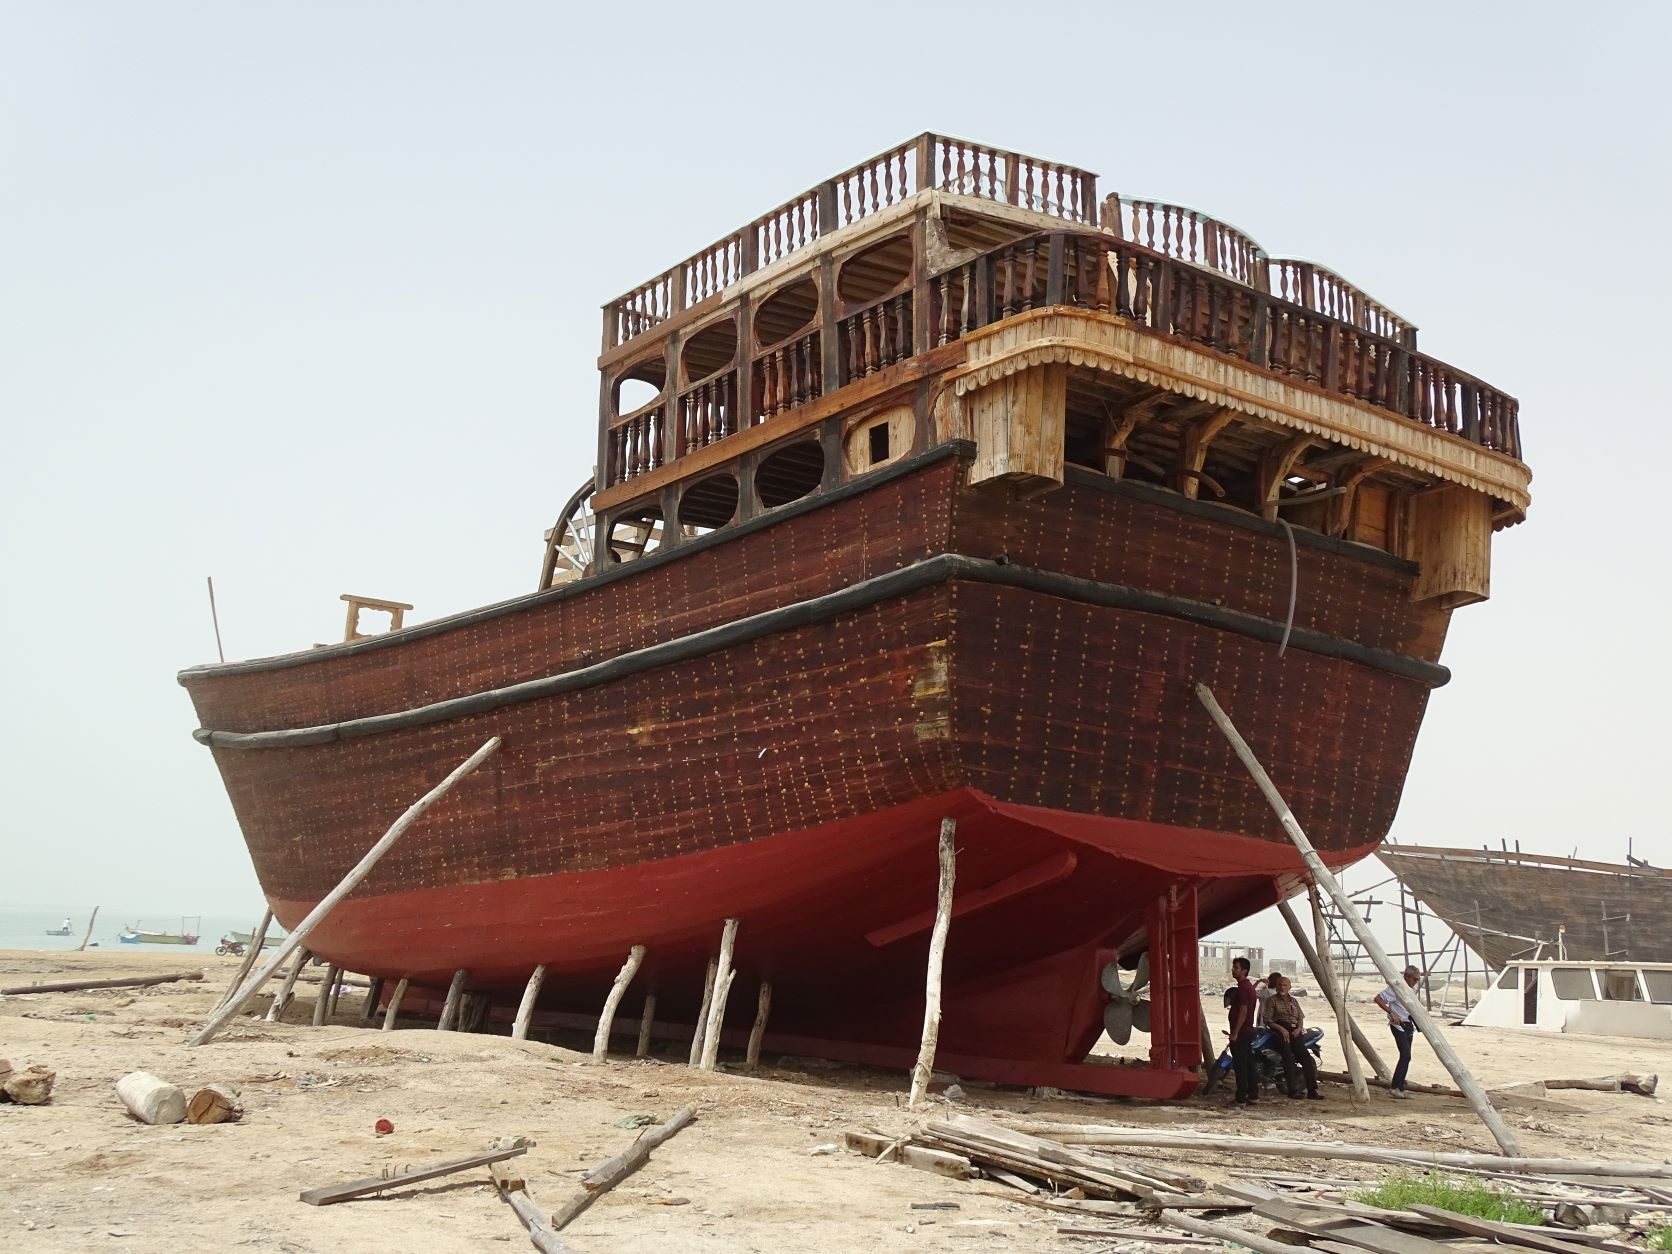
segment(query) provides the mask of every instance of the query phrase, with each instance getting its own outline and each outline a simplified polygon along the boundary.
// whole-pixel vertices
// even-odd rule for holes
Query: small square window
[[[875,465],[888,460],[890,456],[890,441],[889,424],[879,423],[868,429],[870,465]]]

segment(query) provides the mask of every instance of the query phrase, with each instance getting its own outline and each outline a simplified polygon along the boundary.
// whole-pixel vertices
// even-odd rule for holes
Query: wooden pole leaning
[[[311,932],[365,877],[385,854],[427,809],[501,747],[501,737],[491,738],[440,782],[404,812],[343,879],[280,944],[269,961],[248,980],[243,988],[218,1009],[205,1026],[189,1043],[194,1046],[206,1043],[237,1014],[287,958],[298,950]]]
[[[712,1072],[717,1066],[721,1032],[729,991],[736,974],[732,960],[739,919],[727,918],[723,927],[721,949],[718,957],[713,992],[704,1033],[703,1049],[698,1069]]]
[[[688,1065],[694,1067],[701,1061],[707,1021],[717,973],[718,962],[717,958],[711,958],[707,970],[701,1003],[694,1027]]]
[[[89,921],[83,940],[78,948],[78,952],[84,952],[89,942],[100,907],[95,906],[91,915]]]
[[[252,934],[252,941],[234,978],[217,1004],[222,1005],[240,989],[251,968],[262,951],[266,935],[272,920],[272,912],[269,907],[264,913],[258,926]]]
[[[1329,869],[1325,866],[1277,788],[1207,686],[1197,682],[1196,695],[1258,785],[1311,872],[1315,884],[1328,893],[1358,939],[1421,1030],[1430,1045],[1506,1155],[1521,1156],[1516,1140],[1487,1096],[1449,1044],[1421,1002],[1408,987],[1381,944]]]
[[[744,1065],[749,1069],[755,1069],[759,1064],[759,1057],[770,1010],[772,993],[770,983],[764,982],[759,987],[757,1014],[749,1037]]]
[[[607,1058],[609,1037],[613,1024],[613,1020],[626,990],[643,961],[646,950],[644,945],[633,945],[628,957],[618,974],[606,999],[595,1034],[592,1057],[595,1062],[602,1062]]]
[[[406,977],[402,977],[397,984],[387,1006],[381,1030],[386,1032],[394,1030],[401,1003],[410,983]]]
[[[656,994],[652,992],[646,995],[642,1011],[638,1038],[634,1056],[641,1058],[648,1056],[656,1005]]]
[[[924,1025],[919,1053],[912,1072],[908,1108],[916,1107],[926,1095],[932,1074],[941,1016],[941,981],[945,944],[949,928],[955,877],[955,855],[954,840],[956,821],[950,817],[942,819],[939,837],[939,883],[936,914],[930,941],[926,980],[926,1003]]]
[[[330,963],[327,968],[326,975],[317,992],[312,1017],[312,1026],[323,1026],[332,1012],[332,1003],[340,974],[340,969],[336,963]]]
[[[1333,974],[1325,966],[1312,942],[1288,902],[1280,902],[1277,907],[1315,978],[1322,993],[1326,989]],[[1349,1015],[1347,1021],[1353,1041],[1380,1081],[1386,1083],[1391,1079],[1391,1073],[1378,1053],[1371,1045],[1362,1028]]]
[[[305,947],[297,950],[291,968],[287,973],[278,992],[269,1008],[266,1018],[267,1022],[279,1022],[293,997],[295,984],[303,969],[311,959],[311,954]],[[228,1002],[221,1008],[222,1012],[232,1003]],[[208,1031],[207,1025],[204,1031]]]
[[[1322,972],[1321,990],[1331,1006],[1337,1023],[1339,1043],[1348,1070],[1350,1098],[1355,1105],[1368,1105],[1369,1094],[1360,1059],[1354,1047],[1351,1032],[1351,1019],[1344,990],[1325,959],[1319,964]],[[1311,886],[1308,892],[1316,949],[1321,959],[1329,952],[1326,924],[1317,888]]]
[[[453,1029],[458,1019],[460,1007],[468,978],[468,971],[462,968],[455,971],[449,986],[435,1031],[447,1031]]]
[[[535,967],[525,988],[514,1022],[511,1039],[521,1040],[526,1039],[532,1016],[546,972],[546,966],[542,964]]]

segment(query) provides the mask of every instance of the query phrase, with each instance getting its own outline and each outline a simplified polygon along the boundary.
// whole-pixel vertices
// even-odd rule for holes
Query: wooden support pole
[[[262,951],[266,935],[272,920],[272,913],[269,907],[264,913],[256,929],[252,934],[252,942],[246,952],[236,975],[217,1005],[224,1005],[241,987],[250,970]]]
[[[403,976],[398,982],[388,1004],[381,1029],[386,1032],[394,1029],[401,1003],[409,985],[409,980]]]
[[[758,1067],[760,1054],[771,1005],[771,983],[764,982],[759,986],[757,1013],[748,1042],[745,1061],[745,1066],[751,1070]]]
[[[367,996],[362,1006],[359,1020],[362,1025],[370,1024],[374,1018],[380,1001],[385,981],[383,977],[372,977]]]
[[[1321,993],[1326,989],[1333,973],[1326,968],[1322,958],[1303,928],[1298,918],[1287,902],[1280,902],[1277,907],[1318,984]],[[1371,1045],[1363,1030],[1349,1014],[1347,1020],[1353,1041],[1380,1081],[1386,1084],[1391,1078],[1391,1073],[1378,1053]]]
[[[709,1010],[716,978],[718,961],[711,958],[707,970],[701,1003],[694,1027],[693,1036],[688,1063],[689,1066],[697,1067],[702,1058],[703,1044]]]
[[[497,750],[503,741],[495,735],[440,782],[404,812],[338,884],[278,946],[272,958],[248,981],[240,992],[229,999],[189,1043],[194,1046],[206,1043],[235,1016],[291,954],[298,951],[309,934],[365,877],[385,854],[425,811]]]
[[[84,952],[89,942],[100,907],[95,906],[91,915],[89,921],[83,940],[78,948],[78,952]]]
[[[925,1019],[919,1053],[912,1074],[908,1108],[916,1107],[926,1095],[932,1075],[941,1014],[941,981],[945,944],[949,928],[955,876],[955,855],[954,840],[956,821],[948,816],[941,821],[939,840],[939,883],[936,914],[930,941],[927,966]]]
[[[436,1026],[436,1031],[447,1031],[455,1028],[468,977],[468,971],[461,968],[454,973],[447,992],[442,1010]]]
[[[718,957],[714,987],[705,1030],[700,1069],[711,1072],[717,1066],[721,1032],[729,991],[735,975],[732,959],[739,919],[727,918],[723,927],[721,949]]]
[[[644,1002],[635,1054],[636,1057],[647,1057],[649,1052],[656,1002],[656,994],[648,993]]]
[[[151,976],[100,980],[87,980],[13,986],[0,988],[0,995],[22,995],[40,993],[84,991],[94,989],[140,987],[152,986],[174,982],[203,980],[203,973],[200,969]]]
[[[1332,873],[1325,866],[1277,788],[1207,686],[1198,682],[1195,687],[1197,696],[1258,785],[1311,872],[1314,882],[1330,895],[1357,938],[1417,1024],[1420,1031],[1506,1155],[1519,1156],[1520,1152],[1515,1138],[1483,1090],[1443,1036],[1437,1024],[1409,988],[1378,940]]]
[[[337,964],[332,963],[327,966],[326,976],[317,993],[313,1011],[312,1026],[323,1026],[331,1013],[331,1004],[341,971]]]
[[[546,971],[546,966],[542,964],[535,967],[528,980],[514,1022],[511,1039],[521,1040],[526,1039],[532,1016]]]
[[[594,1062],[602,1062],[607,1058],[609,1037],[615,1015],[628,986],[642,963],[646,951],[644,945],[633,945],[630,950],[629,956],[620,970],[608,995],[600,1017],[594,1040],[593,1057]]]
[[[292,965],[281,985],[279,992],[275,997],[266,1016],[268,1022],[279,1022],[293,996],[295,984],[302,970],[310,960],[311,954],[307,949],[301,948],[296,951]],[[220,1025],[213,1018],[200,1035],[204,1039],[212,1026],[218,1031]],[[216,1018],[230,1009],[233,1003],[229,1001],[221,1009]],[[193,1044],[198,1042],[194,1037]]]
[[[1355,1049],[1351,1033],[1351,1019],[1343,989],[1338,983],[1325,955],[1329,952],[1327,929],[1317,889],[1313,887],[1308,891],[1315,941],[1315,950],[1320,955],[1321,990],[1331,1006],[1337,1024],[1339,1045],[1342,1050],[1349,1077],[1350,1100],[1357,1105],[1368,1105],[1369,1094],[1360,1059]]]

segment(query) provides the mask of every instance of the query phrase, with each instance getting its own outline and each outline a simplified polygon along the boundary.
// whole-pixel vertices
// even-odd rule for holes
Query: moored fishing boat
[[[183,918],[180,931],[175,933],[142,929],[130,926],[123,928],[118,937],[119,942],[125,944],[153,944],[195,946],[200,938],[196,931],[187,929]]]
[[[533,594],[367,640],[182,672],[276,918],[293,928],[403,808],[491,734],[505,746],[433,810],[307,941],[318,954],[353,969],[442,987],[459,968],[503,1009],[538,963],[552,1010],[595,1010],[630,944],[648,946],[641,981],[668,1027],[692,1022],[721,918],[740,917],[739,972],[773,984],[771,1048],[900,1065],[918,1042],[940,819],[958,820],[958,881],[946,965],[940,1064],[968,1076],[1155,1097],[1189,1092],[1202,1051],[1196,938],[1287,896],[1304,871],[1259,794],[1194,702],[1191,682],[1207,682],[1253,741],[1329,864],[1342,867],[1374,850],[1392,820],[1452,609],[1486,598],[1493,531],[1522,517],[1530,499],[1512,397],[1416,350],[1416,328],[1321,266],[1271,257],[1246,235],[1206,215],[1153,201],[1098,195],[1089,171],[927,134],[814,188],[606,306],[597,469],[561,512]],[[1102,1067],[1086,1060],[1104,1026],[1149,1031],[1147,1067]],[[1147,986],[1117,973],[1146,957]]]

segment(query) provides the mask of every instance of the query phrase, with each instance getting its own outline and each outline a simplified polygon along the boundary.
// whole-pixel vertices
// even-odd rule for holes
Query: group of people
[[[1305,1043],[1305,1013],[1291,992],[1291,979],[1274,970],[1258,987],[1250,980],[1251,964],[1246,957],[1237,957],[1231,965],[1236,984],[1227,994],[1230,1046],[1236,1083],[1235,1103],[1246,1105],[1258,1101],[1259,1080],[1254,1048],[1257,1028],[1270,1028],[1283,1068],[1286,1091],[1293,1100],[1304,1096],[1311,1100],[1322,1100],[1317,1087],[1317,1062]],[[1389,1083],[1394,1098],[1404,1098],[1416,1026],[1397,989],[1391,985],[1376,996],[1375,1004],[1387,1015],[1400,1059]],[[1404,984],[1415,989],[1423,972],[1409,965],[1403,973]]]

